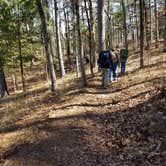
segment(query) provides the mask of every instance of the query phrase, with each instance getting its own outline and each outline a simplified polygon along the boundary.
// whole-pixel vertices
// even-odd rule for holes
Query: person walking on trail
[[[109,73],[110,77],[110,81],[116,81],[117,79],[117,67],[119,64],[119,60],[118,56],[115,52],[114,49],[111,49],[111,53],[112,65],[110,65],[110,75]]]
[[[103,50],[99,53],[98,64],[102,73],[102,85],[100,85],[104,88],[106,88],[108,86],[109,82],[109,70],[110,66],[112,63],[111,54],[109,50]]]
[[[122,47],[120,50],[120,56],[121,70],[121,74],[124,75],[126,71],[126,64],[128,56],[128,50],[127,49]]]

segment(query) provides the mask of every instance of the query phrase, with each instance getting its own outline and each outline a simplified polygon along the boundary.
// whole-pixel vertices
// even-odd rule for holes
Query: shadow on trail
[[[15,101],[22,99],[25,99],[27,97],[39,95],[48,91],[50,89],[47,87],[43,87],[41,88],[36,90],[30,91],[23,93],[21,93],[16,96],[16,95],[9,96],[5,98],[0,98],[0,104],[4,104],[8,102]]]
[[[110,91],[111,90],[104,90],[97,85],[96,86],[92,85],[90,85],[86,88],[88,89],[89,88],[93,88],[97,91],[89,91],[85,89],[84,91],[80,91],[67,94],[66,96],[74,95],[82,93],[89,94],[104,94],[115,93],[120,92],[124,90],[126,90],[132,87],[142,84],[150,82],[155,84],[155,81],[166,80],[166,77],[165,76],[161,77],[158,77],[151,79],[138,82],[127,86],[122,88],[117,88],[117,90],[114,86],[113,88],[109,87],[108,89],[114,89]]]
[[[93,107],[91,108],[97,107],[95,108],[102,107],[106,107],[104,106],[112,107],[110,106],[115,105],[119,103],[122,103],[129,100],[134,99],[138,97],[143,96],[149,93],[152,93],[152,91],[146,91],[141,93],[140,93],[136,95],[132,96],[129,98],[122,100],[111,100],[110,102],[102,103],[86,103],[74,104],[70,104],[65,106],[59,107],[57,107],[55,111],[58,110],[62,110],[69,109],[69,108],[78,106],[79,107]],[[0,134],[2,133],[6,133],[13,132],[18,130],[27,129],[27,128],[35,126],[41,123],[43,123],[47,122],[48,118],[40,120],[34,120],[36,121],[23,125],[12,125],[8,127],[2,128],[1,127]],[[66,120],[66,118],[64,117],[60,117],[55,120]],[[67,116],[67,119],[71,119],[75,117],[75,116],[75,115],[71,116]],[[84,115],[79,115],[82,117],[87,116],[87,114],[82,114]],[[51,119],[48,120],[52,121],[52,117]],[[76,116],[76,117],[80,117],[78,116]]]
[[[141,68],[137,68],[129,72],[128,75],[130,74],[134,74],[138,72],[139,71],[149,68],[154,68],[155,67],[156,68],[161,65],[165,65],[166,63],[166,61],[159,61],[159,62],[147,65],[146,64],[143,68],[139,69]]]
[[[129,101],[127,100],[133,99],[151,92],[149,91],[145,91],[145,92],[137,94],[137,95],[131,97],[124,100],[110,100],[110,102],[102,103],[79,103],[66,105],[66,106],[58,107],[55,109],[66,109],[77,106],[84,107],[101,107],[114,105],[119,103],[122,102]],[[145,81],[141,81],[125,87],[123,88],[117,89],[110,91],[98,91],[100,90],[93,92],[95,91],[82,90],[81,89],[76,92],[72,92],[72,93],[66,95],[66,96],[77,95],[82,93],[87,94],[105,94],[121,92],[122,91],[137,85],[142,84],[148,82],[154,82],[162,79],[166,79],[166,77],[157,77],[159,78],[150,79]],[[0,133],[4,133],[11,132],[22,129],[27,128],[28,128],[41,122],[43,121],[41,120],[37,120],[37,121],[30,123],[23,125],[25,126],[17,125],[10,125],[6,127],[0,129]],[[31,104],[32,105],[35,103],[37,104],[35,105],[42,103],[46,103],[48,106],[48,100],[50,105],[51,105],[56,102],[62,103],[63,105],[63,99],[62,101],[57,101],[60,99],[53,95],[50,96],[50,97],[46,99],[44,98],[42,101],[38,102],[34,101],[34,103],[32,101]],[[94,86],[93,88],[95,88]]]
[[[16,146],[12,153],[3,154],[4,158],[15,160],[19,163],[16,164],[24,163],[24,165],[48,165],[52,166],[55,165],[62,166],[88,165],[92,166],[101,165],[109,166],[110,165],[138,165],[145,164],[150,161],[153,166],[158,161],[164,165],[165,161],[160,155],[148,157],[157,145],[154,143],[164,138],[165,132],[159,135],[159,131],[157,128],[153,130],[152,121],[151,116],[158,111],[158,105],[162,105],[164,101],[166,93],[161,91],[153,94],[153,95],[150,99],[131,108],[102,114],[89,112],[81,115],[69,116],[47,119],[43,121],[39,121],[32,125],[37,129],[36,135],[43,132],[46,134],[41,138],[37,139],[34,143],[24,143]],[[94,131],[91,131],[82,124],[83,120],[87,121],[92,121],[95,126],[100,126],[100,128],[94,128]],[[130,141],[128,142],[124,142],[124,138]],[[154,140],[153,144],[149,141],[150,139]],[[148,103],[151,103],[151,107],[148,106]],[[70,120],[74,120],[72,124]],[[160,121],[153,122],[153,123],[154,124]],[[91,127],[92,123],[88,125]],[[68,121],[70,123],[64,123]],[[125,154],[123,158],[121,156]],[[139,153],[141,151],[144,153]]]

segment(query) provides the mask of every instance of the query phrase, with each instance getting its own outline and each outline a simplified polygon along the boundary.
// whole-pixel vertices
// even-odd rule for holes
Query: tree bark
[[[96,48],[95,44],[95,40],[94,33],[95,35],[94,30],[94,22],[93,13],[92,0],[87,1],[89,2],[89,7],[90,19],[91,31],[91,35],[92,39],[90,40],[92,40],[91,44],[93,44],[91,46],[93,58],[93,67],[96,67],[96,54],[95,49],[96,51],[95,47]]]
[[[68,62],[67,61],[68,66],[69,68],[71,64],[70,51],[70,34],[69,19],[69,14],[68,9],[66,12],[65,10],[65,6],[63,10],[64,10],[65,27],[65,31],[66,43],[67,56]]]
[[[50,41],[49,36],[47,30],[46,22],[44,13],[43,8],[41,2],[41,0],[36,0],[36,4],[38,8],[38,10],[40,17],[41,21],[42,31],[44,38],[45,49],[47,61],[48,61],[49,70],[51,79],[51,90],[53,93],[56,89],[56,78],[54,66],[53,61],[52,55],[50,54],[49,47],[49,39]]]
[[[145,7],[145,21],[146,35],[146,49],[149,50],[150,48],[150,37],[149,26],[149,22],[148,9],[147,4]]]
[[[18,43],[19,49],[19,53],[20,67],[21,74],[22,84],[23,92],[25,92],[26,91],[25,84],[24,70],[23,65],[22,53],[21,40],[20,27],[20,25],[18,29],[19,29]]]
[[[126,16],[126,10],[124,0],[121,0],[123,13],[123,20],[124,34],[125,46],[128,51],[128,45],[127,38],[128,34],[127,33],[127,29]]]
[[[54,0],[55,15],[55,31],[56,39],[57,51],[59,63],[60,73],[62,77],[65,75],[65,72],[63,58],[61,44],[60,33],[58,25],[59,23],[58,9],[57,2],[58,1]]]
[[[165,8],[165,12],[164,15],[165,13],[164,25],[165,29],[164,27],[164,47],[163,51],[166,52],[166,0],[165,1],[165,5],[164,10]]]
[[[87,86],[87,82],[86,77],[84,64],[83,57],[82,42],[81,38],[80,25],[80,19],[79,8],[79,4],[77,3],[80,3],[76,0],[75,3],[76,14],[77,26],[77,32],[78,38],[77,36],[78,42],[78,46],[79,60],[80,64],[81,76],[81,87],[85,87]]]
[[[76,24],[75,9],[75,5],[74,1],[71,1],[72,5],[72,16],[73,30],[73,51],[75,59],[74,62],[76,66],[76,76],[78,77],[80,72],[79,68],[78,53],[77,45],[76,32]]]
[[[159,36],[158,33],[159,35],[158,30],[158,23],[157,10],[157,0],[154,0],[154,7],[155,21],[155,47],[158,48],[158,38]]]
[[[0,96],[3,97],[4,97],[6,93],[9,95],[8,88],[7,90],[7,85],[4,73],[3,68],[4,67],[0,66]]]
[[[134,4],[135,16],[136,30],[136,45],[139,46],[139,42],[138,41],[139,37],[139,33],[138,20],[137,6],[137,2],[136,4],[137,1],[134,1]]]
[[[18,50],[19,54],[20,66],[21,77],[22,83],[23,92],[27,91],[26,90],[25,83],[24,71],[23,62],[22,53],[21,38],[21,32],[20,25],[21,27],[20,20],[20,7],[18,4],[18,12],[17,10],[18,14],[17,16],[18,16],[17,20],[18,18],[18,26],[17,24],[18,28]]]
[[[144,0],[139,0],[140,4],[140,68],[143,68],[144,66],[143,53],[144,55]]]
[[[104,44],[105,39],[104,38],[105,34],[104,36],[104,24],[103,26],[104,22],[103,24],[104,10],[104,4],[103,0],[98,0],[97,3],[98,5],[98,9],[97,7],[98,11],[98,41],[99,43],[98,48],[99,48],[98,52],[99,52],[104,49],[105,45]]]
[[[153,37],[152,32],[152,14],[151,10],[152,12],[151,7],[151,0],[149,0],[149,32],[150,42],[151,45],[152,41],[152,35]]]
[[[91,76],[94,77],[93,65],[93,61],[92,48],[93,47],[92,40],[92,30],[90,22],[90,20],[87,7],[86,0],[84,0],[85,9],[88,23],[89,38],[88,42],[89,44],[89,56],[90,62],[89,60],[90,64],[89,62],[90,66],[90,68]]]

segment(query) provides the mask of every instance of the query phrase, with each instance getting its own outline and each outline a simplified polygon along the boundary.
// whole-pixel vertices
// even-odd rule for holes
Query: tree
[[[146,36],[146,49],[149,50],[150,48],[150,37],[149,24],[149,16],[148,11],[149,5],[145,4],[145,22]]]
[[[72,0],[71,0],[71,4],[72,16],[71,20],[72,24],[72,32],[73,36],[72,37],[73,43],[73,47],[74,61],[76,65],[76,75],[78,78],[80,70],[79,69],[78,53],[77,45],[76,32],[76,15],[75,6],[75,2]]]
[[[104,24],[103,26],[104,22],[103,24],[104,9],[104,4],[103,0],[98,0],[97,2],[98,8],[97,6],[98,14],[98,40],[99,44],[98,48],[99,48],[98,52],[99,52],[104,49],[105,45],[104,47]]]
[[[126,10],[124,0],[121,0],[123,13],[123,22],[124,32],[124,36],[125,46],[127,50],[128,48],[127,35],[127,29],[126,16]]]
[[[58,24],[59,26],[59,22],[58,9],[57,2],[58,1],[54,0],[55,15],[55,33],[56,39],[55,37],[56,41],[57,51],[59,64],[60,72],[61,76],[64,76],[65,75],[65,71],[64,67],[63,58],[61,45],[60,32],[59,28]]]
[[[46,54],[46,58],[48,62],[49,70],[51,78],[51,90],[53,93],[56,89],[56,78],[54,66],[52,57],[49,50],[49,35],[48,35],[46,23],[45,16],[41,2],[41,0],[36,0],[36,4],[38,8],[39,15],[40,15],[42,30],[43,35],[44,39],[45,49]]]
[[[144,0],[139,0],[140,4],[140,68],[144,67],[144,61],[143,57],[144,51]]]
[[[92,39],[91,45],[91,49],[93,57],[93,67],[97,66],[96,65],[96,57],[95,48],[95,44],[94,29],[94,22],[93,11],[92,0],[87,1],[89,2],[89,7],[90,19],[91,33],[91,41]]]
[[[67,63],[69,68],[71,64],[71,60],[70,53],[71,53],[70,50],[70,33],[69,18],[69,13],[68,9],[65,9],[65,4],[63,7],[64,13],[65,27],[65,31],[66,43],[67,57]]]
[[[0,61],[0,96],[3,97],[4,97],[6,93],[9,95],[8,88],[7,90],[7,85],[4,72],[1,60]]]
[[[80,64],[81,76],[81,87],[85,87],[87,86],[87,82],[86,77],[84,64],[83,57],[82,42],[81,38],[80,25],[80,19],[79,8],[79,4],[78,0],[75,0],[76,17],[77,25],[76,23],[77,29],[77,34],[78,46],[79,60]]]
[[[166,0],[165,1],[165,5],[164,3],[165,7],[164,6],[165,11],[164,16],[165,14],[164,18],[165,16],[164,22],[165,20],[164,24],[164,28],[165,26],[164,31],[164,49],[163,49],[165,53],[166,51]]]
[[[20,16],[20,5],[18,1],[17,8],[17,14],[18,12],[17,16],[18,22],[17,20],[18,35],[17,34],[18,42],[18,48],[19,52],[18,50],[19,54],[20,66],[21,76],[22,82],[23,92],[25,92],[26,91],[25,84],[24,69],[23,64],[22,51],[21,36],[21,31]]]
[[[94,76],[93,65],[93,57],[92,53],[93,55],[92,48],[93,50],[92,36],[92,29],[89,16],[88,11],[86,0],[84,0],[85,8],[87,19],[88,24],[89,38],[89,55],[90,53],[89,57],[90,61],[90,66],[91,76],[93,77]]]
[[[157,0],[154,0],[154,7],[155,21],[155,47],[158,48],[158,38],[159,36],[158,33],[159,35],[158,30],[158,23],[157,10]]]

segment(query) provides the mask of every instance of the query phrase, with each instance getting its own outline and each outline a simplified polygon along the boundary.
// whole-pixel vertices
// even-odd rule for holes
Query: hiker
[[[101,86],[105,88],[108,86],[109,82],[109,69],[112,62],[111,58],[111,54],[109,50],[103,50],[99,53],[98,64],[98,65],[102,73],[102,84]]]
[[[110,81],[116,81],[117,79],[117,67],[119,64],[119,60],[118,56],[115,52],[113,48],[111,49],[111,53],[112,65],[110,65]]]
[[[120,56],[121,70],[121,74],[124,75],[126,71],[126,64],[128,56],[128,50],[125,48],[123,46],[120,50]]]

